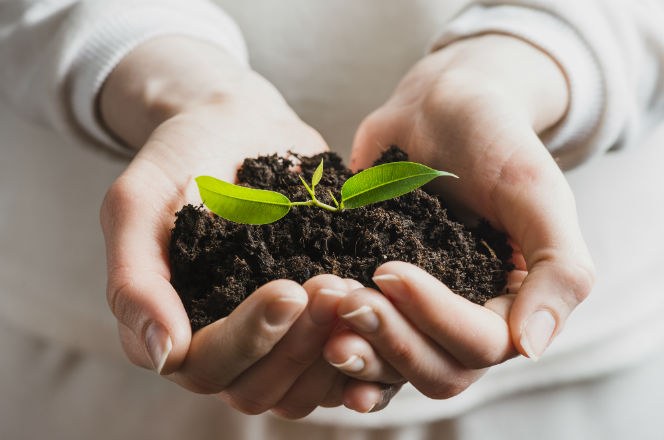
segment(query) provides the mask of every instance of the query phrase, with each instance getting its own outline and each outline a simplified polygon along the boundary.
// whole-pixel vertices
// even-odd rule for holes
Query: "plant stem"
[[[341,211],[340,210],[340,209],[319,201],[318,200],[314,198],[314,199],[308,201],[298,202],[291,202],[291,206],[316,206],[323,209],[333,212]]]
[[[341,211],[342,210],[338,203],[330,191],[330,194],[337,205],[337,208],[319,201],[317,199],[315,195],[315,185],[312,178],[312,184],[310,187],[301,175],[299,175],[300,180],[311,197],[311,200],[302,202],[291,202],[291,206],[316,206],[323,209],[333,212]],[[319,168],[322,169],[322,159]]]
[[[337,209],[341,209],[340,203],[337,200],[334,196],[332,192],[333,191],[328,190],[328,192],[330,196],[334,202]]]

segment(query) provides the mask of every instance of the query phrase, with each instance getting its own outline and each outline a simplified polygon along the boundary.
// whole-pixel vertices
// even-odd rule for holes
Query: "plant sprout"
[[[310,200],[292,202],[285,195],[273,191],[250,188],[232,184],[209,176],[198,176],[196,180],[203,203],[218,216],[237,223],[250,224],[266,224],[274,222],[282,218],[295,206],[313,206],[333,212],[339,212],[349,209],[353,209],[394,198],[410,192],[438,177],[445,176],[458,177],[451,173],[435,170],[419,163],[403,161],[383,164],[366,169],[350,177],[342,186],[340,200],[337,200],[332,192],[328,192],[335,206],[324,203],[317,198],[315,190],[323,175],[323,159],[312,175],[310,184],[300,175],[300,180],[310,196]]]

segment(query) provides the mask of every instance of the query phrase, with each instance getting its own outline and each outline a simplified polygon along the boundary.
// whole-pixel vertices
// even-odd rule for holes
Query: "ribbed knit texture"
[[[545,11],[517,6],[490,6],[474,5],[463,12],[451,22],[444,32],[434,43],[432,49],[436,50],[458,39],[489,33],[507,34],[525,40],[548,54],[557,62],[564,72],[570,92],[570,103],[564,118],[543,140],[561,167],[568,168],[579,163],[592,154],[593,149],[601,150],[604,146],[590,141],[597,130],[605,104],[606,84],[595,56],[579,33],[559,17]]]
[[[96,114],[96,97],[107,76],[125,55],[146,40],[162,35],[184,35],[219,45],[243,63],[247,64],[248,56],[242,35],[233,20],[212,2],[205,0],[116,0],[90,0],[77,2],[61,0],[27,2],[7,1],[0,3],[0,59],[0,93],[23,113],[66,134],[91,140],[126,155],[132,154],[105,131]]]

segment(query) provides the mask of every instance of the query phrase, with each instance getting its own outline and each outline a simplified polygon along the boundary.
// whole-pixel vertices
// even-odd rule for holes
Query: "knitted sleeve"
[[[501,33],[520,38],[548,53],[561,67],[567,79],[571,100],[566,116],[552,131],[543,135],[543,140],[563,169],[573,167],[593,156],[617,148],[629,147],[638,143],[654,124],[664,116],[664,83],[660,78],[664,55],[664,2],[657,0],[632,1],[628,0],[555,0],[521,0],[517,1],[474,1],[453,19],[431,47],[435,50],[459,39],[487,33]]]
[[[29,118],[62,132],[97,142],[120,151],[125,149],[109,136],[100,124],[96,114],[96,97],[107,76],[125,55],[138,45],[154,37],[171,34],[189,36],[222,46],[242,62],[247,63],[246,48],[241,33],[232,19],[209,0],[83,0],[79,1],[69,0],[0,0],[0,96]]]

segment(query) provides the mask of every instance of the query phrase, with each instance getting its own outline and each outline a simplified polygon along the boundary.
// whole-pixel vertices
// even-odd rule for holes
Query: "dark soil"
[[[273,224],[256,226],[233,223],[208,212],[203,206],[185,205],[177,215],[170,245],[171,281],[182,299],[194,331],[228,314],[244,299],[262,284],[275,279],[291,279],[301,283],[318,274],[331,273],[344,278],[353,278],[365,285],[375,287],[371,279],[376,268],[384,262],[395,260],[410,262],[424,269],[442,281],[455,292],[480,305],[501,293],[505,286],[507,272],[514,268],[510,261],[512,252],[504,234],[494,230],[485,222],[474,228],[469,228],[451,218],[442,199],[420,189],[395,199],[341,213],[333,213],[314,207],[295,207],[282,219]],[[238,174],[239,183],[258,188],[282,192],[292,200],[308,200],[308,196],[296,173],[291,172],[294,160],[273,156],[246,159]],[[323,157],[326,170],[315,191],[321,200],[331,203],[327,197],[328,189],[338,195],[343,182],[353,174],[333,152],[311,157],[299,157],[302,175],[308,180]],[[405,153],[392,146],[377,163],[406,160]]]

